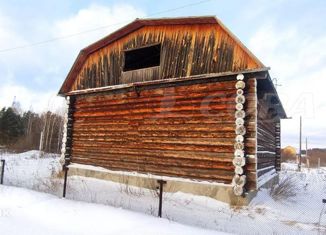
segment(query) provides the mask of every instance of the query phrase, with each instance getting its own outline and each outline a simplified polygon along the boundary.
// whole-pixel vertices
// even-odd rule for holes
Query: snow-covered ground
[[[158,203],[157,193],[153,191],[101,180],[76,176],[70,176],[68,180],[67,199],[59,199],[62,192],[62,180],[55,177],[60,168],[59,159],[56,155],[40,155],[36,150],[20,154],[0,154],[0,159],[6,159],[5,186],[0,187],[0,234],[15,234],[1,228],[17,228],[17,235],[25,227],[24,234],[172,234],[218,234],[222,232],[238,234],[319,234],[326,234],[326,215],[320,211],[323,209],[322,198],[326,198],[326,169],[305,169],[301,172],[295,172],[295,164],[283,164],[281,178],[291,177],[297,182],[296,196],[275,201],[270,195],[269,190],[262,189],[248,207],[233,208],[224,203],[205,197],[182,193],[165,193],[163,204],[163,219],[156,219]],[[51,195],[8,186],[17,186],[54,194]],[[91,202],[99,204],[90,204],[85,202]]]
[[[188,226],[173,222],[166,219],[160,219],[152,216],[112,207],[88,203],[62,199],[52,195],[14,187],[0,186],[0,209],[1,213],[0,222],[0,228],[1,234],[20,235],[53,235],[73,235],[81,234],[90,235],[88,234],[105,235],[128,234],[150,235],[155,234],[178,235],[182,234],[201,235],[225,234],[210,230]]]

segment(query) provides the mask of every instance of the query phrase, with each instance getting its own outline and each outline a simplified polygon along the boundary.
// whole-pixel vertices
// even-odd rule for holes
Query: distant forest
[[[53,153],[59,153],[61,147],[61,143],[63,126],[63,116],[49,111],[40,114],[29,111],[21,113],[16,110],[12,107],[8,108],[2,108],[0,112],[0,148],[10,151],[21,152],[31,150],[40,150]]]

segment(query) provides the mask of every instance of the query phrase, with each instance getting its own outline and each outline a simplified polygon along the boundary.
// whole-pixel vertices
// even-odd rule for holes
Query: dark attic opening
[[[160,64],[160,63],[161,44],[154,45],[146,47],[125,51],[125,56],[124,71],[136,70],[139,69],[152,67],[161,65]]]

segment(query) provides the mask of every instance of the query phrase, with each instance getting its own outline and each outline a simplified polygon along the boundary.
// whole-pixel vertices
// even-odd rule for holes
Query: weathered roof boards
[[[232,186],[234,194],[239,196],[248,191],[255,190],[279,170],[280,160],[280,119],[286,117],[284,110],[269,76],[267,68],[215,17],[192,17],[188,18],[138,19],[81,51],[60,90],[59,94],[67,97],[68,111],[66,118],[63,151],[67,165],[74,163],[98,166],[114,171],[138,172],[139,174],[197,181],[207,181]]]

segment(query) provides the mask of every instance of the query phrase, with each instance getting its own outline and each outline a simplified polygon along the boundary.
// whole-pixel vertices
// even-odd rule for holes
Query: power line
[[[76,33],[54,38],[49,39],[42,41],[37,42],[19,46],[9,48],[1,49],[0,48],[0,53],[2,53],[19,49],[27,48],[32,47],[57,41],[69,38],[78,36],[80,35],[89,33],[103,29],[118,25],[128,23],[131,21],[129,20],[124,20],[126,21],[121,21],[113,24],[102,26],[87,30]],[[213,0],[203,0],[201,1],[200,1],[184,5],[178,7],[165,10],[153,13],[144,18],[146,18],[161,14],[170,12],[175,11],[189,7],[199,5]]]
[[[188,4],[174,8],[165,10],[158,12],[148,15],[149,17],[161,14],[170,12],[175,11],[189,7],[199,5],[213,0],[203,0],[201,1],[200,1]]]
[[[114,24],[103,26],[95,28],[80,32],[63,36],[50,39],[33,43],[19,46],[0,50],[0,53],[25,48],[36,46],[48,43],[65,39],[88,33],[102,29],[117,25],[128,22],[130,21],[124,21],[126,22],[121,22]]]

